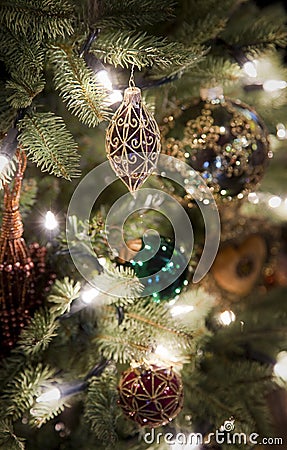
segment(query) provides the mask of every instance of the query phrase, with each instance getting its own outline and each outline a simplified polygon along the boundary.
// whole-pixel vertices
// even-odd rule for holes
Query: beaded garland
[[[18,166],[12,189],[6,184],[4,186],[4,196],[3,215],[0,239],[0,337],[1,343],[0,356],[6,356],[14,346],[22,329],[27,323],[35,309],[42,304],[45,294],[53,282],[54,275],[46,275],[46,265],[45,260],[46,252],[46,248],[41,246],[37,243],[33,243],[28,247],[22,235],[24,230],[19,207],[21,188],[23,176],[26,166],[26,154],[22,151],[18,151]],[[42,280],[44,272],[49,280]]]

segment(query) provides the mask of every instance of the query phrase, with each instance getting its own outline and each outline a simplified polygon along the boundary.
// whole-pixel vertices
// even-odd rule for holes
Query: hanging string
[[[131,68],[131,72],[129,82],[129,86],[130,88],[134,88],[135,87],[134,74],[134,63]]]

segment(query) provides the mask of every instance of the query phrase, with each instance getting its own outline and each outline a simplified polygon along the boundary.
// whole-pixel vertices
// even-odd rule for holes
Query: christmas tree
[[[89,449],[176,450],[286,448],[287,400],[286,388],[287,376],[287,243],[286,224],[287,210],[286,157],[285,153],[287,93],[286,71],[287,15],[284,5],[240,0],[163,0],[159,3],[149,0],[0,0],[0,84],[0,167],[1,223],[0,246],[0,330],[1,346],[0,377],[0,449],[55,450]]]

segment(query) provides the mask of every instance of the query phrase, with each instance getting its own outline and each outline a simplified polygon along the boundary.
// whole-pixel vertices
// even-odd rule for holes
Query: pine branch
[[[38,354],[38,355],[46,349],[56,334],[55,332],[58,326],[58,324],[55,319],[57,318],[47,310],[43,310],[45,309],[36,312],[30,323],[22,332],[18,341],[17,346],[19,346],[19,351],[23,351],[28,357],[32,357]]]
[[[174,15],[174,10],[175,0],[164,0],[159,3],[156,3],[152,0],[144,0],[140,2],[136,0],[108,0],[104,2],[100,12],[100,17],[98,18],[96,23],[98,27],[102,28],[109,27],[114,27],[118,29],[120,27],[138,27],[150,25],[161,22],[165,22],[172,19]]]
[[[155,349],[160,343],[169,348],[173,354],[176,348],[176,355],[173,355],[182,363],[189,359],[190,355],[194,354],[197,343],[206,333],[206,329],[202,324],[192,331],[192,316],[190,316],[191,327],[189,328],[181,322],[172,318],[169,309],[165,305],[153,303],[150,299],[139,298],[129,305],[124,308],[124,316],[120,326],[114,310],[111,306],[103,306],[103,312],[97,319],[98,327],[95,341],[99,349],[107,359],[113,359],[119,362],[128,362],[133,358],[142,358]],[[198,315],[195,319],[196,325],[200,325]]]
[[[104,374],[100,377],[94,377],[90,381],[85,404],[84,418],[89,424],[96,437],[101,441],[109,448],[114,447],[117,441],[116,424],[120,411],[117,406],[116,399],[117,401],[117,378],[114,370],[106,370]]]
[[[140,70],[144,67],[155,65],[164,68],[174,65],[178,65],[183,66],[188,64],[192,64],[202,56],[202,48],[187,48],[178,42],[170,42],[165,38],[150,36],[145,33],[139,33],[127,31],[123,31],[105,30],[93,46],[91,51],[99,58],[115,66],[128,67],[133,64]]]
[[[109,248],[107,245],[107,233],[104,225],[104,221],[101,215],[95,215],[90,221],[88,220],[84,222],[80,220],[75,216],[68,216],[68,230],[66,233],[62,233],[59,238],[60,244],[65,252],[68,248],[68,241],[69,243],[69,247],[79,248],[80,252],[89,249],[89,243],[91,244],[92,250],[91,256],[95,257],[95,254],[106,256],[110,256]],[[81,243],[83,244],[81,250]]]
[[[38,166],[40,166],[42,171],[46,171],[59,177],[62,177],[68,180],[79,175],[78,164],[79,160],[79,156],[77,152],[77,146],[72,136],[66,127],[61,117],[57,117],[52,113],[36,113],[30,116],[26,116],[20,123],[21,134],[19,140],[28,157]]]
[[[222,0],[219,4],[217,0],[209,0],[205,2],[201,2],[199,6],[198,0],[181,0],[181,9],[182,19],[188,22],[195,22],[198,20],[202,20],[210,14],[211,14],[213,18],[218,17],[224,18],[229,16],[234,9],[236,10],[238,6],[249,0]]]
[[[4,61],[7,70],[12,74],[20,71],[23,75],[28,74],[28,79],[39,78],[39,76],[43,70],[44,60],[44,49],[41,43],[35,38],[34,34],[26,37],[13,32],[2,26],[0,33],[0,59]]]
[[[0,23],[5,25],[16,34],[29,35],[31,32],[37,39],[42,40],[46,38],[54,39],[58,36],[64,36],[67,34],[72,34],[73,30],[71,19],[73,16],[73,11],[72,6],[65,0],[16,0],[12,2],[8,0],[2,0],[0,12]]]
[[[31,105],[34,98],[43,90],[46,82],[42,79],[39,80],[31,78],[28,80],[23,78],[21,71],[6,83],[6,87],[8,94],[7,100],[13,108],[18,109],[25,108]]]
[[[7,132],[10,127],[12,126],[17,114],[17,111],[12,108],[11,107],[7,100],[8,94],[8,92],[3,82],[0,81],[0,135],[1,135]]]
[[[59,44],[51,47],[49,54],[51,63],[54,67],[55,74],[54,78],[56,89],[59,90],[60,95],[70,111],[76,116],[85,124],[91,127],[94,127],[104,120],[109,118],[108,110],[105,104],[106,94],[101,84],[96,81],[95,74],[86,65],[84,60],[76,54],[72,47],[63,44]]]
[[[104,268],[102,273],[93,277],[93,284],[101,286],[101,290],[108,294],[109,298],[106,298],[105,303],[119,303],[119,299],[125,299],[132,298],[138,296],[142,292],[143,288],[139,280],[136,276],[132,268],[128,267],[120,266],[115,266],[107,262]]]
[[[39,393],[39,388],[46,380],[51,378],[53,373],[49,367],[39,364],[34,367],[30,366],[21,371],[13,378],[9,380],[1,396],[1,417],[5,418],[12,417],[14,420],[21,417],[23,413],[31,408],[35,399]]]
[[[230,61],[225,58],[211,55],[208,55],[193,69],[192,78],[194,84],[194,80],[205,81],[205,85],[217,83],[227,85],[233,83],[242,77],[242,70],[238,64]],[[184,82],[188,90],[188,81],[184,78]]]
[[[51,293],[48,298],[49,302],[55,304],[50,308],[52,314],[59,316],[65,313],[70,311],[71,304],[75,299],[79,297],[81,286],[80,282],[75,282],[66,277],[62,280],[56,280]]]
[[[30,410],[31,417],[29,423],[33,426],[39,428],[47,422],[53,419],[57,416],[64,411],[65,407],[69,407],[69,405],[62,399],[54,401],[45,403],[45,402],[36,403]]]
[[[112,359],[117,362],[121,364],[128,363],[132,360],[141,360],[151,351],[152,345],[147,336],[143,336],[138,340],[134,338],[131,342],[125,336],[121,337],[118,333],[108,334],[110,330],[105,330],[107,334],[100,334],[97,336],[96,343],[97,347],[103,356],[107,359]]]
[[[223,39],[230,44],[238,47],[253,54],[259,54],[269,49],[274,51],[276,46],[284,48],[287,42],[287,30],[285,22],[285,14],[281,8],[273,5],[271,9],[265,8],[263,13],[256,7],[250,8],[246,8],[245,13],[246,14],[244,26],[243,27],[240,20],[240,30],[237,28],[239,25],[236,15],[232,18],[228,27],[222,34]]]
[[[0,449],[3,450],[24,450],[25,448],[24,439],[20,438],[15,435],[14,430],[12,425],[9,421],[1,420],[0,423]]]
[[[225,29],[227,22],[228,18],[221,15],[217,16],[218,10],[213,12],[215,13],[209,11],[204,17],[196,20],[193,16],[191,22],[184,21],[177,30],[175,36],[179,41],[189,45],[196,45],[208,42],[209,40],[214,39]]]
[[[25,178],[22,183],[22,187],[20,201],[20,210],[22,218],[26,217],[30,212],[32,208],[35,204],[36,202],[36,198],[38,190],[37,181],[33,178]]]

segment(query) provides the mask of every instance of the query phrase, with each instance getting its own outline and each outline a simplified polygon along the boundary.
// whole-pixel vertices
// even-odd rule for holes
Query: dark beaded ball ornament
[[[228,99],[223,97],[205,100],[199,99],[188,105],[182,105],[171,115],[165,118],[162,128],[163,138],[162,144],[164,153],[172,154],[184,160],[200,173],[212,191],[222,199],[226,198],[231,199],[235,197],[242,198],[244,194],[253,189],[259,182],[263,176],[270,154],[268,135],[265,125],[256,112],[249,106],[237,100]]]
[[[183,387],[180,375],[174,371],[173,367],[161,367],[154,365],[142,366],[135,368],[130,368],[126,371],[122,373],[118,386],[119,398],[118,403],[125,415],[143,427],[155,428],[166,424],[178,415],[182,408],[183,404]]]

